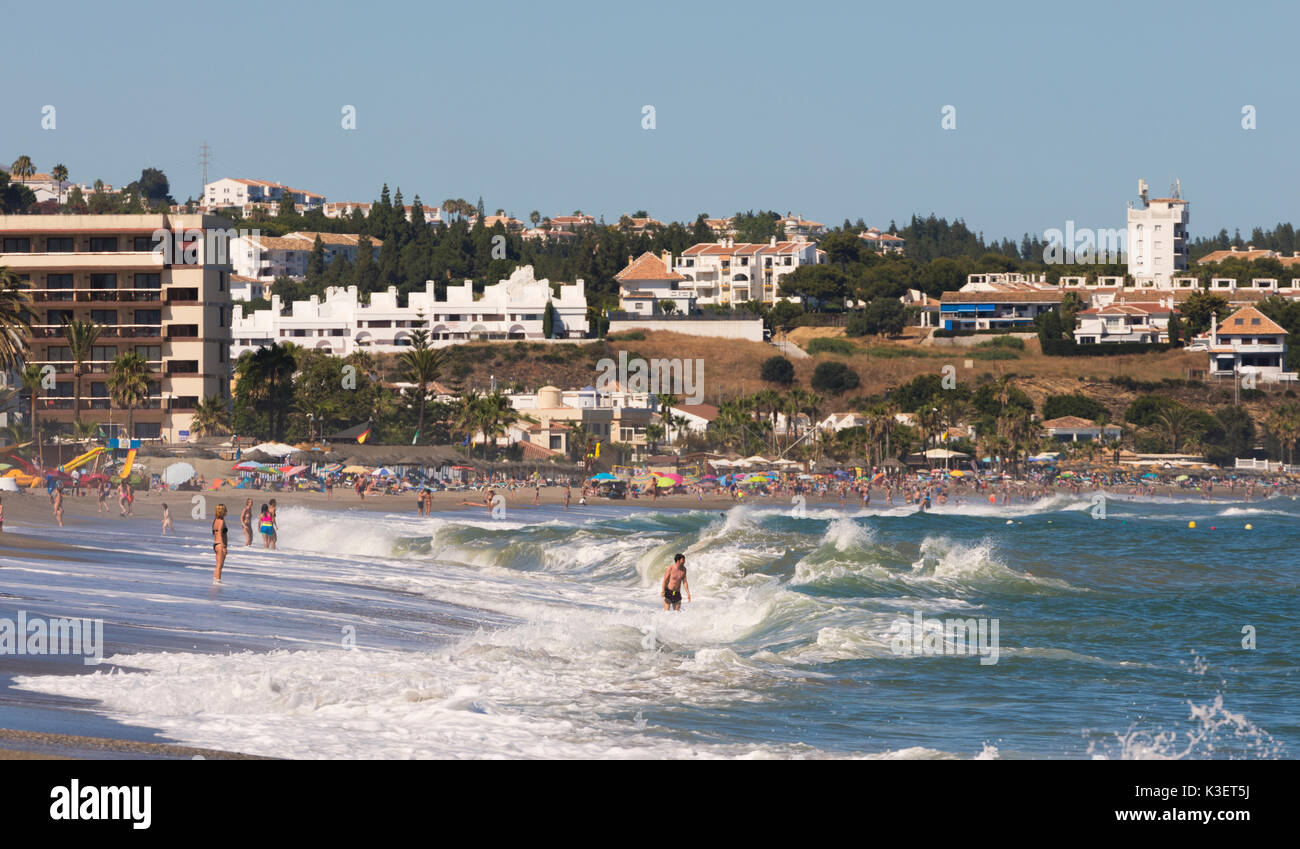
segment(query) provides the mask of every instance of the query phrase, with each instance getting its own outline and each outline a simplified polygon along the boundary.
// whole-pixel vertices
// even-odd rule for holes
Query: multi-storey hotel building
[[[229,396],[230,302],[230,268],[226,240],[231,224],[227,219],[208,215],[142,214],[138,215],[0,215],[0,262],[30,284],[33,298],[29,363],[54,366],[55,383],[38,394],[38,412],[44,422],[70,423],[74,417],[74,367],[63,324],[72,319],[91,321],[104,328],[84,367],[81,419],[111,424],[111,435],[119,436],[128,422],[128,411],[112,407],[108,387],[109,370],[116,356],[132,351],[143,356],[155,374],[147,404],[134,410],[134,437],[179,442],[188,436],[196,404],[206,396]],[[171,239],[190,240],[189,251],[170,244]]]

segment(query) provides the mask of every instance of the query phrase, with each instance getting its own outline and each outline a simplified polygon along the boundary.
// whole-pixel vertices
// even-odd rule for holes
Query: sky
[[[53,2],[27,11],[27,26],[7,14],[0,113],[0,163],[28,154],[41,172],[63,162],[74,181],[125,185],[149,165],[164,170],[178,201],[201,192],[200,144],[212,147],[208,177],[257,177],[315,191],[334,201],[374,201],[384,183],[432,206],[456,196],[526,219],[533,209],[552,216],[580,210],[611,222],[640,208],[665,221],[770,208],[838,226],[846,218],[881,227],[933,212],[997,239],[1065,227],[1120,228],[1142,177],[1159,197],[1180,177],[1193,238],[1296,219],[1295,141],[1300,138],[1294,46],[1300,3],[971,3],[559,2],[271,2],[206,4]],[[345,106],[355,108],[356,129],[342,127]],[[41,127],[45,106],[54,106],[54,129]],[[1246,106],[1253,107],[1254,130],[1243,128]],[[654,108],[654,128],[646,129],[646,105]]]

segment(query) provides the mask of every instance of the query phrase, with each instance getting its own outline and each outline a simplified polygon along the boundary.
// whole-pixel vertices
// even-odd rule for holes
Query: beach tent
[[[171,465],[162,472],[162,481],[170,486],[178,485],[186,482],[195,477],[196,471],[194,467],[188,463],[183,462],[179,462]]]
[[[287,456],[296,453],[300,450],[292,446],[281,443],[267,442],[256,446],[250,451],[255,451],[269,456],[278,458]]]

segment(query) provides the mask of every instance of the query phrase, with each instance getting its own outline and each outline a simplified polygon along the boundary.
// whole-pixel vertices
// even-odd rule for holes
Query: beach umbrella
[[[667,477],[659,476],[656,480],[656,486],[659,488],[671,488],[677,485],[675,481]]]
[[[372,476],[381,476],[379,477],[393,476],[394,474],[391,470],[385,467],[381,467],[371,472]]]
[[[331,463],[322,468],[326,473],[335,473],[343,470],[342,464],[335,462],[336,463]]]
[[[293,476],[299,474],[309,468],[305,465],[297,465],[295,466],[285,467],[280,471],[289,476]]]
[[[371,470],[366,467],[358,465],[350,465],[340,470],[345,474],[368,474]]]
[[[662,473],[658,476],[662,479],[670,480],[674,485],[678,485],[684,483],[684,478],[678,474],[672,473]],[[663,486],[662,482],[659,486]]]
[[[184,483],[195,477],[196,471],[194,467],[188,463],[182,462],[171,464],[162,474],[162,478],[163,482],[170,486]]]
[[[254,470],[260,467],[262,463],[250,460],[244,460],[232,467],[237,470]]]
[[[1184,474],[1175,478],[1175,480],[1181,482],[1189,479],[1189,475]]]
[[[600,481],[609,481],[618,480],[617,476],[607,472],[602,472],[591,477],[591,480]]]

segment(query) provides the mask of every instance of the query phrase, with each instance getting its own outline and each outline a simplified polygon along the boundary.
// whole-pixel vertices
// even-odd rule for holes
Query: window
[[[161,422],[136,422],[134,425],[134,433],[133,438],[142,439],[156,439],[161,437]]]
[[[51,292],[46,296],[49,301],[72,301],[75,297],[71,291],[60,292],[57,290],[72,290],[75,286],[73,274],[51,274],[47,276],[46,289]]]
[[[51,237],[47,239],[47,252],[55,253],[58,252],[75,252],[75,240],[70,237]]]
[[[92,362],[91,371],[105,371],[107,368],[107,364],[116,359],[118,349],[114,346],[93,346],[90,359]]]
[[[118,241],[117,237],[90,237],[90,252],[116,252],[118,249]]]
[[[116,325],[118,322],[118,314],[116,310],[91,310],[91,320],[97,324],[108,325]]]
[[[157,326],[161,325],[161,310],[134,310],[135,325],[152,325]]]
[[[151,289],[156,290],[161,288],[161,275],[157,273],[136,273],[133,277],[134,288],[139,289]]]
[[[3,253],[26,253],[30,252],[30,238],[24,237],[7,238],[3,238]]]

